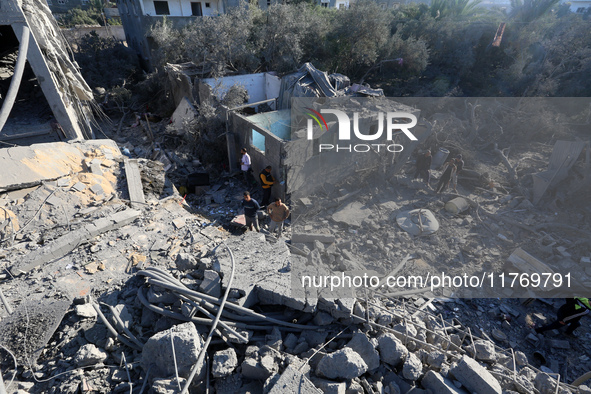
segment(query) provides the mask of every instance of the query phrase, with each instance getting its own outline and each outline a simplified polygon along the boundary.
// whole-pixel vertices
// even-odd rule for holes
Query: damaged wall
[[[234,138],[229,138],[229,152],[230,162],[234,169],[238,169],[237,164],[239,160],[239,152],[242,147],[246,147],[251,158],[254,175],[258,180],[258,174],[268,165],[272,166],[272,174],[276,180],[276,184],[274,187],[274,195],[284,198],[286,191],[285,184],[277,184],[286,179],[285,169],[283,165],[283,159],[285,156],[285,141],[276,136],[266,129],[254,123],[246,117],[232,111],[229,115],[229,129],[232,133]],[[257,148],[253,145],[253,133],[256,137],[257,133],[264,138],[264,151]],[[230,154],[234,153],[234,157]]]
[[[211,100],[213,94],[218,100],[222,99],[232,86],[237,85],[244,87],[247,90],[249,98],[247,103],[254,103],[266,100],[277,98],[279,95],[280,86],[281,82],[280,78],[270,73],[259,73],[245,75],[229,76],[221,78],[207,78],[199,81],[199,98],[201,103]],[[269,103],[273,109],[276,109],[274,103]]]

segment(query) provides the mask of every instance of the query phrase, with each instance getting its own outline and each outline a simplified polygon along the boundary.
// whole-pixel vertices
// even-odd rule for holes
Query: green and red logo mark
[[[326,122],[323,116],[318,112],[311,108],[306,107],[306,109],[311,111],[315,114],[307,113],[307,115],[308,115],[314,119],[320,127],[322,131],[323,127],[318,118],[320,118],[325,126],[327,131],[328,131],[328,127]]]

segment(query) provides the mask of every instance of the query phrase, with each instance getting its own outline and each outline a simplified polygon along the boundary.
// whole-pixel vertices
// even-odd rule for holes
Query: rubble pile
[[[230,176],[214,180],[207,195],[188,200],[202,205],[195,210],[165,175],[164,162],[129,158],[110,140],[66,144],[58,149],[52,144],[4,150],[12,167],[2,176],[1,274],[0,369],[8,392],[53,393],[114,393],[133,392],[178,393],[190,382],[190,392],[214,392],[435,393],[589,393],[588,387],[567,384],[591,368],[591,361],[576,350],[591,350],[589,329],[583,328],[576,346],[571,339],[533,334],[532,327],[554,318],[555,308],[562,303],[545,300],[523,303],[516,299],[451,299],[452,293],[398,296],[375,292],[355,297],[332,298],[313,288],[303,296],[292,295],[293,272],[301,266],[326,267],[347,271],[369,267],[380,273],[417,272],[443,260],[451,271],[475,257],[492,267],[518,255],[515,249],[533,244],[543,247],[536,257],[545,261],[589,258],[588,245],[546,231],[541,239],[533,236],[549,225],[538,211],[520,198],[510,198],[486,191],[464,195],[471,208],[459,214],[446,212],[444,202],[434,198],[418,182],[395,176],[396,185],[385,193],[367,187],[368,193],[351,192],[347,183],[333,186],[339,196],[318,194],[292,202],[308,208],[301,220],[296,217],[286,231],[291,241],[261,232],[231,233],[219,224],[239,212],[241,184]],[[397,223],[401,212],[420,216],[421,226],[427,209],[439,225],[430,235],[413,234]],[[510,226],[517,220],[536,231]]]

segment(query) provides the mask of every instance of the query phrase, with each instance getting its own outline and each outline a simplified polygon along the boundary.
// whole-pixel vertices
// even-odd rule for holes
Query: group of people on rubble
[[[276,230],[279,237],[283,230],[283,225],[290,213],[289,208],[283,203],[279,197],[274,198],[274,203],[270,204],[272,196],[272,188],[275,183],[275,180],[271,173],[272,166],[267,166],[259,173],[259,178],[262,191],[262,200],[260,205],[251,195],[249,191],[244,191],[242,205],[244,209],[245,221],[247,228],[259,232],[260,228],[258,220],[258,211],[262,208],[266,208],[270,221],[268,229],[271,234],[275,234]],[[249,187],[257,183],[253,176],[252,164],[250,156],[247,152],[246,148],[241,148],[241,168],[246,185]]]
[[[464,162],[461,154],[458,155],[445,163],[442,168],[442,174],[435,189],[438,194],[445,190],[451,182],[454,192],[457,193],[457,175],[464,169]],[[416,163],[416,170],[413,179],[420,177],[426,182],[427,186],[431,189],[430,181],[431,176],[430,169],[431,171],[432,159],[431,150],[429,148],[418,157]]]

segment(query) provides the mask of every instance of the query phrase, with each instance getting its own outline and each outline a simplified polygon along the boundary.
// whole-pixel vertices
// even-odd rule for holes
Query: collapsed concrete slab
[[[30,365],[34,364],[52,336],[62,320],[70,305],[70,301],[43,299],[36,301],[25,301],[9,316],[0,322],[0,342],[14,353],[19,363],[26,365]]]
[[[449,371],[450,373],[470,391],[485,394],[499,394],[503,391],[498,380],[475,360],[468,356],[464,355],[457,365]]]
[[[94,121],[91,107],[94,101],[91,90],[82,77],[78,66],[73,59],[67,42],[61,31],[46,2],[39,0],[0,0],[0,7],[2,13],[0,20],[0,25],[10,25],[22,44],[20,50],[27,54],[26,58],[36,76],[40,86],[57,121],[58,138],[71,140],[89,138],[93,137],[92,125]],[[0,130],[4,130],[3,125],[0,125]],[[26,44],[27,48],[21,48]]]
[[[12,267],[11,272],[15,277],[27,272],[45,263],[62,257],[70,252],[82,244],[105,232],[119,228],[131,223],[141,215],[140,211],[129,209],[114,214],[107,218],[102,218],[96,221],[92,224],[87,225],[75,232],[71,232],[57,239],[46,246],[36,250],[28,254],[18,263]]]
[[[87,141],[69,143],[63,142],[36,144],[11,148],[0,149],[0,166],[3,170],[0,174],[0,191],[15,190],[38,185],[46,181],[54,180],[71,174],[83,171],[85,165],[85,161],[90,155],[111,158],[121,156],[119,149],[115,142],[111,140],[91,140]]]
[[[238,301],[240,305],[248,307],[256,303],[287,306],[296,310],[313,311],[317,300],[291,297],[291,270],[290,253],[285,243],[279,242],[273,243],[267,242],[264,235],[256,232],[247,232],[243,237],[229,241],[227,246],[232,250],[236,260],[236,270],[232,287],[238,291],[242,296]],[[226,287],[229,280],[231,269],[231,262],[230,257],[226,249],[218,246],[212,259],[214,269],[219,269],[223,276],[222,285]]]

